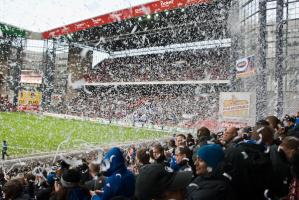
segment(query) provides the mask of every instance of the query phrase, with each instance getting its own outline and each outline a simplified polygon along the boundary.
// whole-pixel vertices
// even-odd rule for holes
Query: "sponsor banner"
[[[43,39],[48,39],[59,36],[64,35],[83,30],[102,25],[137,17],[146,15],[174,9],[184,7],[195,4],[210,3],[212,0],[159,0],[161,1],[156,1],[146,4],[133,7],[110,13],[90,19],[85,20],[58,28],[42,33]]]
[[[248,125],[247,123],[243,123],[230,121],[222,121],[221,123],[221,127],[224,128],[228,128],[233,126],[237,128],[242,128],[248,126]]]
[[[40,110],[40,106],[42,97],[42,93],[37,91],[32,91],[20,90],[18,96],[18,110],[22,111],[29,110],[34,111],[38,111]]]
[[[224,93],[220,93],[219,108],[219,119],[223,126],[227,127],[227,125],[236,125],[238,126],[249,125],[251,126],[255,124],[255,119],[256,113],[255,109],[256,100],[255,93],[245,92],[222,92]]]
[[[238,78],[242,78],[251,76],[256,73],[255,61],[255,57],[253,56],[248,56],[250,57],[243,58],[236,61],[236,77]]]
[[[32,70],[22,70],[21,73],[21,78],[20,82],[22,83],[37,84],[41,84],[42,82],[42,74],[38,72],[36,72]]]

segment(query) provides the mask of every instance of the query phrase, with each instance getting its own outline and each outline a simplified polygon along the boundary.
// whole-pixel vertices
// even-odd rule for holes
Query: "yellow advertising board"
[[[20,90],[18,96],[18,110],[39,110],[41,102],[42,97],[42,93],[38,91],[34,91]]]
[[[254,125],[255,123],[256,114],[256,110],[255,106],[256,104],[256,100],[255,93],[245,92],[221,92],[220,94],[219,105],[219,121],[224,124],[228,126],[235,126]]]
[[[249,100],[245,99],[238,99],[234,96],[232,96],[231,99],[224,100],[223,105],[223,116],[226,117],[248,117],[249,115]]]

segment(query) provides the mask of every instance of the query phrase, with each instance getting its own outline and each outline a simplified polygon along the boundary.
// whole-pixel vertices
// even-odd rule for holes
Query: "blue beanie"
[[[201,159],[206,163],[208,167],[216,168],[218,164],[222,161],[224,157],[224,153],[223,150],[220,145],[216,144],[207,144],[209,145],[205,145],[199,148],[197,152],[197,156]]]

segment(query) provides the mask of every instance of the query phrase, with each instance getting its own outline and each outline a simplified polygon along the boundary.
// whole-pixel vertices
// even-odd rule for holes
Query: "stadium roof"
[[[55,0],[4,0],[0,0],[0,23],[26,30],[26,32],[41,33],[40,39],[47,39],[99,26],[145,15],[183,7],[194,4],[211,2],[208,0],[109,0]],[[36,37],[37,34],[25,34],[28,35],[33,35]],[[6,27],[4,30],[9,28]]]

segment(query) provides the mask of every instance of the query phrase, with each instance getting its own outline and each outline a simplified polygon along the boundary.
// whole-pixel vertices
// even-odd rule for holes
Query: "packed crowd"
[[[0,111],[11,111],[13,108],[12,104],[8,101],[8,96],[2,97],[1,95],[0,98]]]
[[[4,199],[82,200],[87,199],[98,200],[115,199],[134,199],[138,200],[169,199],[232,200],[255,200],[270,199],[293,200],[299,199],[299,112],[297,116],[286,116],[282,122],[274,116],[269,116],[257,122],[255,127],[245,127],[241,129],[230,127],[225,132],[216,134],[212,133],[205,126],[198,129],[196,137],[191,134],[176,134],[166,143],[156,142],[148,146],[131,146],[127,149],[122,149],[115,147],[105,151],[99,151],[96,157],[79,162],[68,159],[59,160],[58,165],[53,165],[50,170],[46,171],[41,168],[34,168],[32,172],[16,178],[7,179],[7,174],[0,173],[1,189],[4,195]]]
[[[229,58],[229,50],[226,48],[213,50],[191,50],[180,52],[168,52],[161,54],[155,54],[107,59],[99,64],[85,76],[86,82],[131,82],[154,81],[178,81],[201,80],[227,80],[229,76],[229,71],[228,67],[230,66],[228,56]]]
[[[208,93],[195,94],[196,87],[188,86],[148,86],[143,88],[142,86],[126,86],[128,87],[110,88],[97,88],[92,93],[88,94],[84,91],[79,95],[71,100],[68,104],[67,110],[69,114],[82,116],[86,116],[94,118],[96,117],[108,119],[125,119],[134,123],[138,122],[163,125],[182,125],[186,122],[199,120],[199,118],[208,118],[215,114],[218,110],[217,101],[218,103],[219,98],[216,92],[207,94]],[[211,112],[206,112],[207,109]]]

